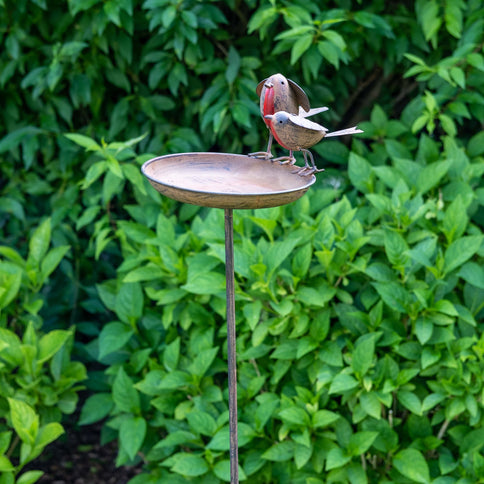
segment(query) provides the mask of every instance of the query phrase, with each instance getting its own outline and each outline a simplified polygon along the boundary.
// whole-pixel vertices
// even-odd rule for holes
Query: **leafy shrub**
[[[15,480],[25,465],[40,455],[44,447],[64,433],[60,422],[62,414],[74,413],[78,400],[79,382],[87,378],[83,363],[71,361],[70,354],[74,337],[73,330],[52,330],[44,334],[41,329],[43,321],[40,313],[45,300],[41,293],[48,285],[48,279],[69,249],[69,245],[49,248],[51,240],[51,221],[47,218],[33,233],[29,241],[29,251],[26,259],[10,247],[0,246],[0,354],[0,469],[2,473],[1,482],[7,484],[13,483],[24,484],[33,483],[42,475],[41,471],[27,471]]]
[[[483,9],[481,1],[349,2],[345,0],[321,5],[303,1],[196,2],[192,1],[99,2],[69,1],[67,6],[40,1],[16,4],[6,0],[0,6],[1,39],[0,80],[2,87],[0,230],[8,246],[25,248],[26,235],[47,215],[53,220],[55,247],[72,246],[72,254],[50,278],[44,306],[35,312],[35,296],[26,307],[37,328],[62,331],[76,324],[75,352],[90,368],[87,385],[91,393],[80,418],[83,425],[105,418],[104,440],[119,439],[118,465],[143,461],[147,469],[132,484],[167,482],[216,482],[228,480],[223,223],[220,211],[181,205],[159,196],[139,174],[141,162],[158,154],[193,151],[249,152],[264,145],[266,132],[259,117],[255,86],[259,80],[280,71],[305,87],[313,106],[330,105],[322,124],[337,128],[358,123],[366,131],[349,145],[325,140],[315,147],[327,170],[305,197],[288,207],[235,213],[240,454],[241,476],[254,483],[382,482],[476,483],[484,479],[482,444],[483,189]]]

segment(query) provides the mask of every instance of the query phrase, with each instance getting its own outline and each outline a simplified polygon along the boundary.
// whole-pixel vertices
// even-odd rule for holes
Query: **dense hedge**
[[[333,130],[358,123],[365,132],[349,141],[323,141],[314,148],[317,164],[327,169],[300,201],[280,208],[235,212],[236,297],[238,348],[240,477],[252,483],[396,483],[473,484],[484,481],[483,427],[484,203],[484,83],[484,7],[480,0],[419,0],[414,2],[290,1],[128,0],[0,1],[0,235],[0,484],[36,482],[41,473],[21,469],[62,433],[62,415],[76,410],[81,381],[87,398],[79,417],[82,426],[104,419],[103,441],[119,440],[118,465],[142,464],[146,470],[130,484],[229,482],[224,279],[223,212],[181,204],[159,196],[140,175],[140,163],[158,154],[192,151],[250,152],[265,147],[267,132],[260,117],[255,87],[261,79],[280,71],[304,87],[313,106],[330,106],[317,120]]]

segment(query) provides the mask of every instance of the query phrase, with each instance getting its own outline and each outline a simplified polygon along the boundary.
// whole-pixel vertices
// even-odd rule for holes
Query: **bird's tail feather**
[[[346,135],[361,133],[363,132],[362,130],[355,126],[355,127],[345,129],[333,132],[328,133],[324,136],[326,137],[330,137]]]

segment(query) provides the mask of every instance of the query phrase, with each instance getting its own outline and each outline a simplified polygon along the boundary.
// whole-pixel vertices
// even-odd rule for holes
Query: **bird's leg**
[[[321,172],[325,170],[323,169],[318,169],[315,164],[314,159],[312,154],[309,150],[305,149],[300,149],[303,153],[304,158],[305,162],[305,166],[297,173],[301,176],[306,176],[311,175],[314,173]],[[307,158],[309,156],[310,161],[309,163]]]
[[[273,155],[272,156],[271,150],[273,138],[273,134],[269,129],[269,139],[267,149],[264,153],[264,151],[249,153],[248,156],[263,159],[271,159]]]
[[[293,154],[293,150],[289,150],[289,156],[285,156],[277,158],[271,161],[279,161],[280,165],[289,164],[293,165],[296,161],[296,160]]]

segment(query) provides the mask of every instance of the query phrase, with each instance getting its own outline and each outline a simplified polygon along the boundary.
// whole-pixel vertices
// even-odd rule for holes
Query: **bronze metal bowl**
[[[273,207],[283,205],[299,199],[317,179],[314,175],[303,176],[297,175],[298,167],[255,158],[244,155],[212,152],[194,152],[167,155],[151,159],[143,164],[142,171],[155,189],[167,197],[186,203],[202,206],[229,209],[252,209]]]

